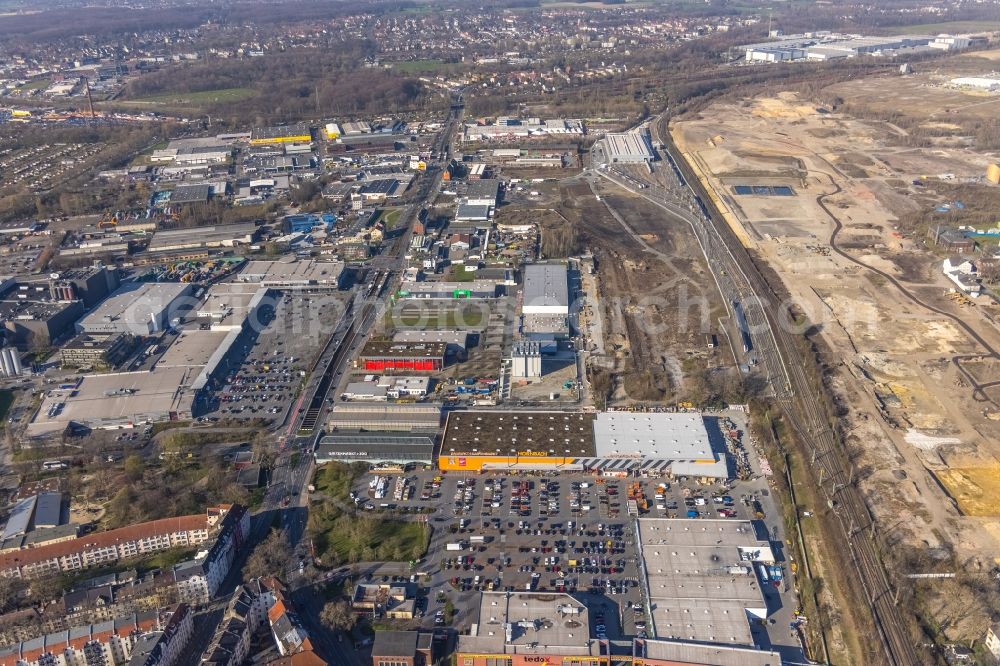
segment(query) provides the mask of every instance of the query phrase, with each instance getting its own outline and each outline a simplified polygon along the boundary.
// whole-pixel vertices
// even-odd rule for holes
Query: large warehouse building
[[[567,268],[565,264],[538,263],[527,265],[524,270],[524,285],[522,313],[527,314],[546,314],[567,315],[569,311],[569,296]]]
[[[344,266],[343,262],[323,262],[309,259],[301,260],[250,261],[235,279],[242,282],[258,283],[264,287],[278,289],[331,289],[335,290],[339,288]]]
[[[674,476],[725,478],[730,476],[725,455],[713,450],[704,416],[697,413],[661,413],[606,412],[597,414],[594,422],[595,458],[581,461],[585,468],[613,472],[629,472],[637,470],[645,472],[670,473]]]
[[[468,345],[469,332],[460,330],[397,330],[393,336],[393,341],[399,343],[441,343],[446,345],[446,354],[460,356],[466,352]]]
[[[608,133],[605,138],[605,144],[609,161],[613,163],[632,164],[639,164],[653,161],[655,157],[648,130],[639,129],[624,133]]]
[[[201,227],[194,229],[182,229],[157,231],[150,242],[148,248],[148,252],[165,252],[203,248],[234,247],[253,243],[257,236],[258,228],[253,222]]]
[[[569,594],[533,592],[482,592],[478,617],[471,625],[469,635],[459,635],[456,649],[457,663],[467,666],[607,666],[610,662],[610,650],[607,641],[590,638],[591,626],[588,606]]]
[[[124,284],[104,301],[76,324],[78,333],[97,334],[126,333],[145,336],[164,330],[177,311],[181,301],[191,293],[192,285],[182,283],[148,283],[130,282]]]
[[[447,281],[406,281],[402,282],[396,294],[398,298],[428,299],[491,299],[497,297],[501,284],[495,281],[483,280],[475,280],[467,282]]]
[[[320,440],[314,454],[317,465],[335,461],[344,462],[366,462],[372,464],[382,464],[389,463],[405,465],[414,464],[432,465],[435,442],[433,437],[425,435],[414,435],[397,432],[338,432],[337,434],[325,436]]]
[[[47,393],[35,418],[26,430],[31,438],[61,432],[71,423],[94,428],[130,428],[143,423],[190,419],[196,391],[190,388],[203,368],[178,366],[150,371],[86,375],[76,388],[54,389]]]
[[[758,534],[758,523],[725,519],[683,519],[643,518],[638,521],[638,546],[642,553],[641,558],[653,632],[657,638],[697,643],[755,647],[751,624],[768,618],[767,603],[763,595],[760,568],[769,571],[776,561],[764,528]]]
[[[48,280],[50,296],[54,300],[61,301],[82,300],[84,307],[89,308],[94,306],[102,299],[117,289],[120,284],[116,270],[102,266],[97,268],[90,268],[73,270],[52,274]]]
[[[748,647],[696,643],[670,640],[634,639],[631,666],[781,666],[783,662],[778,652]]]
[[[251,145],[281,144],[284,143],[307,143],[312,141],[312,133],[310,128],[302,123],[297,125],[281,126],[258,128],[253,129],[250,141]]]
[[[428,403],[412,404],[359,403],[338,403],[331,412],[328,419],[328,431],[402,431],[424,433],[436,433],[440,430],[441,416],[441,405]]]
[[[593,435],[593,414],[584,413],[552,412],[453,411],[449,413],[439,456],[439,467],[443,470],[457,471],[518,470],[583,470],[582,466],[575,461],[580,458],[593,458],[595,454]]]
[[[399,343],[390,341],[371,340],[365,344],[355,365],[367,372],[392,372],[396,371],[417,372],[434,372],[443,369],[448,345],[442,342]]]
[[[438,461],[441,470],[469,471],[508,470],[581,470],[605,476],[621,476],[637,473],[644,473],[714,479],[730,478],[728,459],[724,451],[715,450],[704,416],[694,413],[655,413],[609,412],[599,413],[469,411],[449,412]]]

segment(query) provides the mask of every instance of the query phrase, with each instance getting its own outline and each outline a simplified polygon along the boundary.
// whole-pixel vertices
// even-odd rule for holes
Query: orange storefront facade
[[[508,469],[578,469],[575,457],[552,456],[528,451],[524,451],[509,455],[487,455],[480,453],[442,453],[439,457],[439,468],[443,471],[462,471],[471,472],[494,471]]]
[[[580,656],[552,655],[524,654],[474,654],[458,653],[455,666],[609,666],[609,658],[605,656],[594,656],[590,655]]]

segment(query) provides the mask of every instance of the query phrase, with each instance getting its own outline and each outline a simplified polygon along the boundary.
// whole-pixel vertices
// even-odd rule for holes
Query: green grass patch
[[[199,551],[195,548],[174,547],[146,557],[124,559],[103,567],[88,568],[72,574],[66,574],[61,577],[64,588],[74,587],[79,582],[106,575],[120,573],[134,568],[140,574],[157,569],[168,570],[175,565],[193,558]]]
[[[437,59],[424,59],[414,61],[398,62],[392,63],[392,68],[397,71],[404,73],[436,72],[443,67],[445,63],[441,60]]]
[[[334,566],[347,563],[385,561],[405,562],[418,559],[424,555],[429,541],[430,529],[426,523],[410,522],[376,516],[345,512],[329,501],[313,502],[309,512],[309,529],[318,556],[325,566]]]
[[[172,548],[156,554],[140,562],[139,569],[144,570],[162,569],[166,570],[195,556],[197,549]]]
[[[996,21],[982,20],[962,20],[957,21],[898,26],[891,27],[886,30],[892,35],[923,34],[958,33],[984,31],[996,31],[998,25]]]
[[[354,465],[343,463],[333,462],[319,468],[313,478],[313,483],[317,493],[321,493],[338,500],[346,502],[350,501],[349,494],[354,480],[366,472],[368,467],[365,463],[358,463]]]
[[[398,224],[402,214],[402,208],[393,208],[391,209],[381,209],[379,220],[383,223],[387,231],[394,229]]]
[[[472,306],[456,306],[450,303],[442,306],[431,304],[410,304],[391,311],[387,314],[395,324],[408,327],[414,327],[418,326],[429,329],[477,329],[483,325],[486,314],[483,308]]]
[[[163,437],[160,442],[163,451],[185,454],[190,453],[197,453],[196,449],[205,445],[234,442],[252,438],[255,433],[250,430],[233,432],[228,430],[223,432],[214,431],[174,430]]]
[[[152,424],[152,434],[153,436],[171,429],[184,428],[190,426],[191,422],[189,421],[166,421]]]
[[[35,79],[37,80],[30,81],[19,87],[16,90],[21,93],[25,93],[46,88],[51,84],[51,80],[47,78]]]
[[[461,265],[456,265],[452,267],[449,277],[450,280],[458,282],[471,282],[475,280],[477,273],[475,270],[467,270],[465,266]]]
[[[138,98],[131,100],[126,100],[126,103],[149,105],[186,106],[200,106],[208,104],[225,103],[235,103],[249,99],[258,95],[257,91],[249,88],[228,88],[196,92],[183,92],[167,93]]]

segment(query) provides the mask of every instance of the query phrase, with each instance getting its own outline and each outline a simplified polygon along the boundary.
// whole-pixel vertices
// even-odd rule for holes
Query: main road
[[[875,541],[876,528],[864,500],[853,483],[854,476],[845,460],[826,410],[814,393],[821,388],[813,385],[804,369],[809,360],[801,358],[801,349],[782,309],[782,302],[733,231],[715,208],[700,182],[673,144],[665,116],[650,122],[653,143],[660,146],[672,172],[671,181],[665,185],[637,169],[627,173],[609,165],[597,168],[598,173],[659,206],[672,217],[691,225],[718,287],[730,308],[736,301],[743,305],[753,346],[769,380],[775,399],[800,437],[812,450],[810,456],[820,482],[820,488],[835,513],[854,568],[862,585],[882,649],[883,662],[897,666],[909,666],[921,662],[908,628],[893,600],[894,594]],[[599,147],[595,155],[600,160],[602,153]]]

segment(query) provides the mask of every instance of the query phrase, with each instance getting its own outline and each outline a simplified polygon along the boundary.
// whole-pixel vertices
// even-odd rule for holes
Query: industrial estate
[[[993,3],[740,5],[529,1],[480,8],[444,2],[135,3],[124,16],[115,3],[33,5],[12,0],[0,30],[0,666],[708,666],[1000,664],[1000,5]]]

